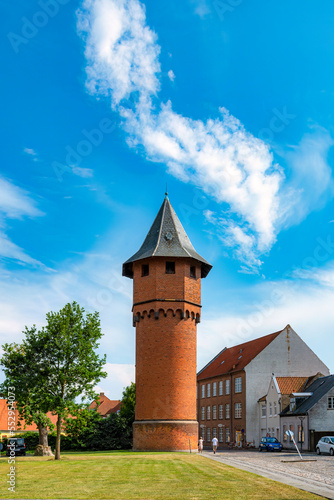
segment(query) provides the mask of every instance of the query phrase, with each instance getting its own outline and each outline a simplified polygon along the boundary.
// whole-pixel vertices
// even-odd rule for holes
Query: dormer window
[[[143,264],[142,267],[142,277],[150,275],[149,274],[149,264]]]
[[[166,274],[175,274],[175,262],[166,261]]]
[[[194,266],[190,266],[190,277],[196,279],[196,267]]]

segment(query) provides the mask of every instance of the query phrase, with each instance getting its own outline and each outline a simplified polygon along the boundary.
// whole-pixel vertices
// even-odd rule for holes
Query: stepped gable
[[[196,252],[174,210],[170,203],[167,194],[163,203],[140,249],[129,259],[123,265],[123,276],[133,278],[133,262],[152,257],[181,257],[192,258],[201,263],[201,278],[206,277],[212,266]]]
[[[226,348],[223,350],[204,367],[197,375],[197,379],[201,380],[222,375],[228,373],[241,370],[248,364],[265,348],[284,330],[279,331],[259,338],[230,348]]]

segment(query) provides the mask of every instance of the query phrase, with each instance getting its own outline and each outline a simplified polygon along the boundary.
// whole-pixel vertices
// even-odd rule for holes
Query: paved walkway
[[[300,462],[294,461],[299,458],[297,453],[260,452],[253,450],[230,450],[228,451],[219,451],[214,455],[212,452],[204,451],[203,456],[216,461],[257,474],[270,479],[283,483],[311,492],[329,499],[334,499],[334,458],[327,455],[318,455],[311,453],[302,454],[305,459],[316,459],[316,461]]]

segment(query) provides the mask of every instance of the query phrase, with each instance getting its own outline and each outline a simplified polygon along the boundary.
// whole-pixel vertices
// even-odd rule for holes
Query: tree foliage
[[[93,388],[101,379],[107,375],[103,370],[106,359],[101,357],[95,352],[99,345],[99,341],[102,336],[98,312],[85,314],[85,310],[76,303],[68,304],[58,312],[51,312],[46,315],[47,325],[38,331],[34,325],[31,329],[25,328],[25,338],[21,345],[4,346],[9,357],[18,350],[24,362],[23,375],[26,368],[29,373],[33,370],[35,374],[30,381],[26,378],[25,382],[29,390],[29,399],[22,405],[28,408],[29,401],[33,401],[35,407],[45,414],[49,411],[58,416],[57,423],[57,433],[55,458],[60,459],[60,442],[62,426],[62,420],[70,414],[75,414],[81,406],[76,401],[79,396],[85,399],[93,400],[96,396]],[[16,382],[20,381],[20,371],[16,367]],[[6,384],[10,382],[13,370],[10,371]],[[15,355],[10,362],[14,361]]]

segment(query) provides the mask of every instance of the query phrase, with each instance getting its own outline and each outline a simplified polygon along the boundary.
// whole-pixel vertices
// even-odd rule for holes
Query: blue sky
[[[131,319],[132,281],[121,277],[121,264],[140,246],[162,202],[166,183],[172,204],[197,251],[214,266],[203,284],[203,318],[198,330],[198,369],[223,348],[282,329],[288,322],[333,372],[333,307],[334,291],[333,110],[334,8],[329,0],[318,6],[307,0],[272,2],[245,0],[162,0],[158,2],[131,0],[19,0],[10,3],[0,0],[3,77],[1,81],[2,136],[0,186],[0,344],[21,339],[24,325],[43,324],[46,312],[59,309],[68,301],[76,300],[87,310],[99,310],[104,334],[100,352],[107,352],[109,377],[99,385],[110,397],[117,398],[134,376],[134,332]]]

